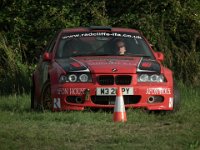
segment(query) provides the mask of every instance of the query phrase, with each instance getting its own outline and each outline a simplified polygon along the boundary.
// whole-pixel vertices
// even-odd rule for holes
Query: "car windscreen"
[[[62,35],[59,41],[59,45],[57,50],[56,53],[56,58],[66,58],[78,56],[102,56],[106,55],[115,56],[119,55],[117,52],[117,47],[116,42],[122,41],[124,44],[126,51],[126,55],[131,56],[141,56],[145,57],[145,56],[149,57],[154,58],[151,51],[148,46],[146,42],[141,35],[134,33],[127,33],[117,32],[113,33],[109,32],[87,32],[83,33],[67,33]]]

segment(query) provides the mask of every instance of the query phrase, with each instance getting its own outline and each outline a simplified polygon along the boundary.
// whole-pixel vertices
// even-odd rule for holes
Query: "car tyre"
[[[32,81],[31,90],[31,109],[36,110],[37,106],[37,102],[35,98],[36,98],[35,93],[35,86],[34,77],[32,77]]]
[[[39,110],[45,111],[43,110],[52,110],[53,104],[52,98],[51,95],[51,90],[50,81],[47,81],[44,85],[42,91],[40,101],[39,108],[38,106]]]

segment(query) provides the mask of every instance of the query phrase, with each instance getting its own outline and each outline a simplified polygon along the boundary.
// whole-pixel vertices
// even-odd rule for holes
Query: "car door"
[[[39,62],[35,71],[34,76],[36,88],[36,90],[38,93],[38,95],[41,91],[44,84],[48,79],[48,70],[49,66],[51,63],[51,61],[45,61],[43,58],[43,56],[45,52],[51,53],[53,50],[56,42],[57,36],[55,36],[49,43],[45,49],[44,53],[43,53],[40,57]]]

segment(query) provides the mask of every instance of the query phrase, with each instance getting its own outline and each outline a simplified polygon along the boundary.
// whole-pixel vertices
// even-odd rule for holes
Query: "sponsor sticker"
[[[58,88],[57,91],[58,94],[61,95],[80,95],[84,94],[84,92],[86,88]]]
[[[54,108],[56,108],[60,109],[61,108],[60,99],[61,98],[54,98]]]
[[[152,63],[150,62],[143,62],[141,65],[142,67],[147,68],[151,67],[152,65]]]
[[[95,66],[102,65],[128,65],[133,66],[131,65],[136,65],[136,63],[125,61],[104,61],[96,62],[98,61],[94,62],[89,62],[88,60],[88,64],[91,65]]]
[[[171,94],[171,89],[169,88],[147,88],[146,93],[146,94],[150,95],[154,94],[152,95],[156,94],[154,95],[161,94],[159,95],[164,94]]]
[[[102,37],[100,36],[107,37],[120,37],[131,38],[138,39],[142,39],[142,37],[138,35],[134,35],[125,33],[111,32],[113,33],[107,32],[90,32],[88,33],[74,33],[73,35],[73,33],[69,35],[63,36],[62,39],[76,38],[87,37]]]
[[[173,98],[170,97],[169,100],[169,108],[173,108]]]

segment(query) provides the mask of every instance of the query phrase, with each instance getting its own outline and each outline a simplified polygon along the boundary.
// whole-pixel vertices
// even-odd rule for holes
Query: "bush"
[[[14,50],[9,46],[7,41],[5,37],[1,33],[0,36],[0,53],[1,57],[0,66],[0,93],[1,95],[6,94],[18,94],[22,93],[29,92],[30,86],[30,73],[32,69],[26,62],[24,64],[22,61],[20,47],[15,48]]]
[[[47,0],[43,1],[19,0],[13,0],[7,1],[3,0],[0,6],[0,32],[5,34],[1,35],[0,68],[0,82],[2,83],[0,91],[13,91],[17,90],[19,92],[23,91],[22,89],[29,86],[29,80],[30,72],[37,61],[36,53],[40,50],[43,49],[49,39],[58,29],[72,27],[96,25],[105,25],[135,28],[142,31],[145,36],[154,46],[155,50],[163,52],[165,55],[165,65],[172,69],[174,71],[176,79],[181,80],[185,83],[192,85],[200,85],[200,80],[199,76],[200,72],[199,65],[200,41],[200,2],[197,0],[190,1],[172,0],[164,0],[159,2],[156,0],[149,1],[141,0],[135,0],[119,1],[115,0],[111,1],[101,1],[95,0],[91,1],[83,0],[81,2],[72,0],[60,0],[59,2]],[[21,82],[20,79],[16,80],[19,75],[28,81],[23,80]]]

